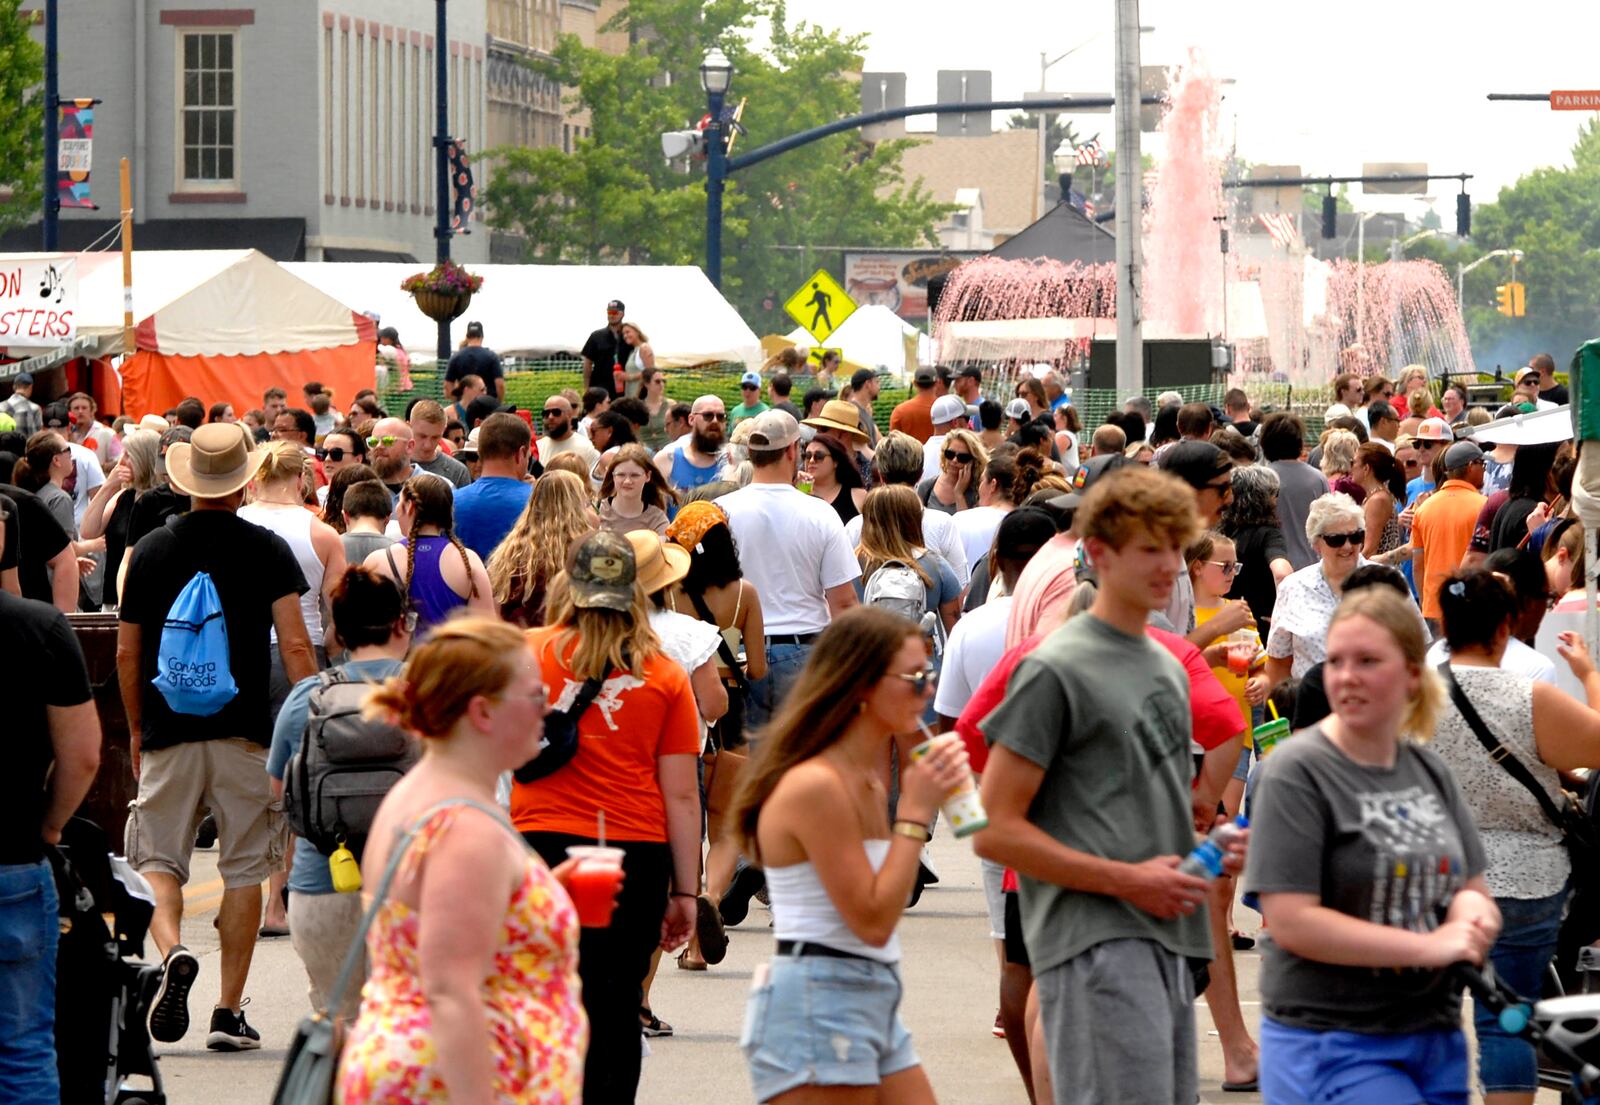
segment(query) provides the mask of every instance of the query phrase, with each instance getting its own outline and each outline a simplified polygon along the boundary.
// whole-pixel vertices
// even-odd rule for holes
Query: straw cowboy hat
[[[690,564],[690,553],[676,542],[666,541],[653,530],[636,530],[628,532],[626,539],[632,547],[637,568],[637,576],[646,594],[652,594],[686,577]]]
[[[260,461],[246,437],[241,424],[214,423],[204,425],[193,431],[190,441],[173,444],[168,449],[165,458],[169,482],[179,490],[194,497],[206,499],[224,498],[240,490],[255,476]]]
[[[831,400],[825,403],[819,416],[803,420],[805,425],[821,428],[840,430],[866,440],[868,435],[861,427],[859,421],[860,408],[853,402],[848,400]]]

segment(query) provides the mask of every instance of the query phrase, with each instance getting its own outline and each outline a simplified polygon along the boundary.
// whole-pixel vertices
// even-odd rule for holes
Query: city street
[[[940,1100],[965,1105],[1027,1105],[1005,1043],[990,1034],[996,1008],[996,964],[985,921],[977,864],[969,846],[942,833],[932,845],[941,883],[929,888],[901,925],[907,995],[902,1012]],[[307,1005],[304,972],[287,937],[260,942],[249,981],[247,1015],[265,1041],[260,1052],[213,1054],[204,1048],[205,1027],[217,980],[217,942],[213,923],[222,888],[215,875],[215,850],[196,852],[184,930],[186,942],[201,960],[201,977],[190,1000],[192,1027],[185,1041],[165,1048],[161,1064],[172,1105],[209,1105],[221,1101],[252,1105],[269,1100],[288,1040]],[[687,1100],[724,1103],[751,1101],[748,1079],[737,1044],[751,971],[770,951],[767,911],[754,902],[749,917],[732,932],[726,961],[704,973],[686,973],[664,959],[652,996],[653,1010],[676,1029],[674,1037],[652,1041],[638,1099],[641,1105],[677,1105]],[[1199,1003],[1202,1102],[1258,1102],[1258,1096],[1220,1092],[1221,1056],[1203,1001]],[[1253,951],[1238,958],[1247,1021],[1254,1025],[1260,1018],[1254,995],[1258,961]],[[1252,925],[1255,915],[1241,909],[1241,920]]]

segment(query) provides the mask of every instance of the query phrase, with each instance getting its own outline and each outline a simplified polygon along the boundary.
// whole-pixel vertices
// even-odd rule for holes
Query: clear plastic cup
[[[611,922],[617,893],[622,881],[624,853],[620,848],[594,845],[576,845],[566,848],[567,855],[579,862],[568,879],[567,891],[578,913],[580,925],[584,927],[608,927]]]
[[[1231,674],[1238,676],[1247,676],[1259,648],[1259,644],[1255,631],[1247,629],[1232,631],[1227,637],[1228,653],[1228,668]]]

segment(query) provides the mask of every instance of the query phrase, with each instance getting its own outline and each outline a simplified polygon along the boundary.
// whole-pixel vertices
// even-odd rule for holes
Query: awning
[[[1469,436],[1484,444],[1530,445],[1555,443],[1573,439],[1573,430],[1570,404],[1526,413],[1521,413],[1486,423],[1473,429]]]
[[[194,218],[136,221],[133,236],[136,251],[178,251],[255,249],[278,261],[304,260],[306,229],[304,218]],[[116,255],[118,219],[64,217],[58,222],[58,247],[61,252],[79,252],[94,248],[107,249]],[[0,252],[25,253],[39,250],[42,228],[36,223],[0,233]]]

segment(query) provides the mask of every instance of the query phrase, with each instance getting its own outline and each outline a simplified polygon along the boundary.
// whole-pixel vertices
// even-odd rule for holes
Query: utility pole
[[[1140,81],[1139,0],[1116,0],[1115,121],[1117,135],[1115,177],[1116,192],[1115,211],[1116,219],[1117,301],[1116,385],[1121,398],[1142,392],[1144,381],[1141,319],[1142,241],[1142,218],[1139,191],[1141,186]]]
[[[436,76],[436,133],[434,138],[436,169],[436,261],[442,264],[450,259],[450,209],[448,148],[449,142],[448,89],[447,0],[436,0],[435,62]],[[440,319],[438,323],[436,352],[441,373],[451,357],[450,319]]]
[[[45,79],[43,101],[44,125],[44,149],[42,249],[46,252],[54,252],[58,247],[59,188],[58,183],[59,156],[58,69],[58,19],[57,0],[45,0]]]

